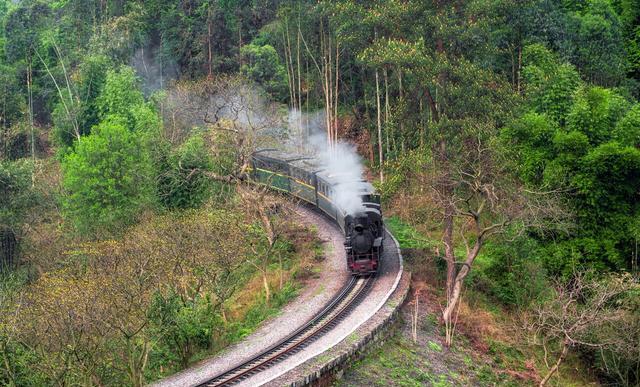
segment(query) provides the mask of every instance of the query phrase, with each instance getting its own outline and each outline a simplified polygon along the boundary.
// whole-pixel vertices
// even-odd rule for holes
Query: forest
[[[298,227],[289,201],[242,183],[249,154],[266,141],[278,143],[312,121],[332,145],[343,141],[355,145],[408,254],[415,280],[431,282],[443,307],[437,317],[447,347],[463,346],[457,320],[470,320],[472,299],[494,308],[525,333],[516,342],[534,356],[540,384],[564,385],[560,375],[568,359],[598,384],[640,385],[640,289],[638,285],[640,219],[640,0],[26,0],[0,1],[0,384],[15,386],[68,385],[142,385],[174,373],[244,337],[291,298],[322,257],[313,227]]]

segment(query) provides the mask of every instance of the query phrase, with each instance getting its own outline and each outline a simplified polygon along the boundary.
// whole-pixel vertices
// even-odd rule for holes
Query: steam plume
[[[307,114],[302,114],[296,110],[292,110],[289,115],[290,140],[288,144],[288,151],[314,156],[320,163],[324,174],[331,176],[332,181],[337,181],[331,200],[350,215],[365,210],[359,190],[362,184],[364,168],[361,158],[356,151],[356,147],[348,143],[340,141],[330,148],[324,126],[324,111]]]

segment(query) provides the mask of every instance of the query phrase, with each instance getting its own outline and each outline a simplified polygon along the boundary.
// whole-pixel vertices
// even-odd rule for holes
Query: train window
[[[279,172],[279,167],[278,162],[272,159],[267,159],[265,163],[266,167],[265,169],[267,169],[273,172]]]
[[[266,165],[267,165],[265,161],[263,159],[257,158],[255,160],[255,166],[258,168],[265,169]]]

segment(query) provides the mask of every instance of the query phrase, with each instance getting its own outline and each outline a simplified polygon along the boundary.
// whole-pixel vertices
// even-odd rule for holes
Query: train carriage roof
[[[306,156],[299,155],[292,153],[285,152],[277,149],[263,149],[253,152],[253,157],[258,159],[267,161],[270,160],[275,160],[290,164],[296,161],[310,159],[310,157]]]
[[[269,148],[271,149],[264,149],[253,152],[254,157],[265,159],[273,159],[282,161],[287,163],[298,160],[306,159],[310,158],[308,156],[304,156],[290,153],[280,150]]]
[[[314,173],[322,180],[328,184],[333,186],[357,184],[357,189],[361,195],[375,194],[376,190],[370,183],[365,180],[361,179],[351,181],[345,175],[330,172],[325,169],[316,158],[286,152],[278,149],[269,148],[255,151],[253,154],[255,158],[264,159],[279,160],[310,173]]]
[[[310,157],[289,161],[291,162],[288,163],[295,167],[305,171],[309,173],[316,173],[322,171],[324,168],[317,159]]]
[[[330,185],[334,186],[347,185],[356,185],[356,189],[358,190],[361,195],[373,194],[377,193],[375,189],[370,183],[363,179],[353,180],[348,179],[346,176],[340,174],[332,173],[327,171],[323,171],[316,174],[318,177],[323,180]]]
[[[318,160],[313,157],[290,153],[275,149],[261,149],[253,153],[254,157],[261,159],[273,159],[282,161],[309,173],[315,173],[324,169],[320,164]]]

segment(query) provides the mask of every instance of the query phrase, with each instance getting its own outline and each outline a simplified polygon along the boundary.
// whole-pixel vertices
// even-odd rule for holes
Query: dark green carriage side
[[[255,181],[269,186],[275,189],[287,192],[291,192],[291,187],[289,175],[289,166],[286,161],[272,157],[267,154],[273,152],[271,150],[266,150],[255,153],[252,158],[252,176]]]
[[[289,162],[291,181],[291,194],[317,207],[316,180],[316,176],[314,172],[314,166],[313,159],[307,158],[300,158],[300,159]]]
[[[331,190],[332,188],[330,184],[325,180],[319,176],[316,176],[317,179],[318,207],[320,209],[331,218],[335,220],[338,220],[336,207],[334,205],[331,199],[332,194]]]

